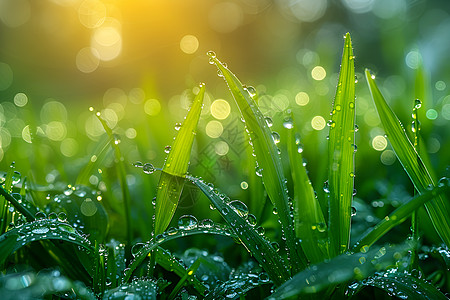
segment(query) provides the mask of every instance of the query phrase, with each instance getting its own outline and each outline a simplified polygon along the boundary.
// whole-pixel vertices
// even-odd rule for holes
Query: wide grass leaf
[[[273,282],[277,285],[279,285],[290,277],[289,272],[284,261],[274,248],[269,241],[264,238],[248,221],[248,209],[242,202],[235,200],[228,203],[225,201],[226,197],[221,195],[218,191],[198,178],[188,177],[208,198],[218,211],[231,227],[234,232],[242,243],[246,248],[260,264],[269,275]]]
[[[395,264],[411,247],[408,243],[390,247],[389,246],[373,249],[365,253],[360,252],[353,254],[345,253],[333,258],[329,261],[310,266],[311,267],[297,274],[291,279],[278,288],[268,299],[285,299],[300,294],[314,294],[334,285],[354,279],[361,280],[371,275],[376,272],[383,270]]]
[[[354,182],[354,158],[355,146],[354,142],[355,130],[355,85],[354,58],[350,34],[346,33],[338,84],[334,101],[331,119],[328,124],[330,128],[329,135],[328,197],[329,209],[329,230],[330,250],[332,257],[344,252],[348,249],[350,236],[351,212],[351,205],[353,196]]]
[[[196,96],[190,109],[177,135],[165,162],[162,171],[158,186],[156,198],[155,221],[155,234],[160,234],[167,228],[175,212],[184,184],[184,178],[188,169],[193,141],[196,134],[197,126],[200,117],[203,104],[203,100],[205,91],[205,84],[200,84],[200,90]]]
[[[386,272],[378,274],[369,278],[369,279],[363,282],[364,285],[371,286],[384,290],[390,295],[400,299],[421,300],[444,300],[449,299],[433,285],[425,280],[416,277],[406,272],[401,272],[395,269],[393,269]]]
[[[217,59],[215,53],[209,51],[210,62],[216,64],[219,74],[224,78],[245,122],[246,129],[249,134],[251,144],[253,148],[257,161],[259,171],[262,175],[263,183],[269,197],[277,212],[281,223],[282,229],[286,239],[287,247],[291,257],[293,270],[297,271],[304,268],[307,264],[307,260],[299,245],[297,238],[296,240],[288,199],[288,193],[281,160],[275,141],[278,139],[278,133],[272,133],[263,115],[251,95],[252,91],[244,87],[237,77],[221,62]]]
[[[291,115],[285,120],[283,125],[288,129],[287,136],[287,145],[291,171],[293,180],[294,192],[294,222],[296,237],[302,240],[301,246],[310,262],[315,263],[322,261],[328,257],[327,228],[321,208],[310,180],[307,174],[307,170],[303,164],[302,152],[304,151],[300,142],[300,138],[296,132],[295,123]]]
[[[369,70],[366,69],[365,73],[368,84],[379,115],[386,134],[399,160],[414,186],[417,191],[421,194],[425,192],[427,188],[435,186],[432,178],[423,161],[409,139],[400,121],[391,109],[382,95],[375,82],[375,77],[370,74]],[[444,195],[440,195],[425,204],[425,207],[429,215],[435,229],[441,238],[449,248],[450,244],[450,204]]]
[[[449,191],[450,187],[448,186],[437,187],[432,190],[425,193],[417,196],[412,199],[395,210],[389,215],[380,221],[375,227],[370,229],[355,245],[352,250],[357,252],[366,247],[369,247],[373,244],[385,234],[394,227],[400,224],[406,220],[410,215],[428,201],[436,197]]]

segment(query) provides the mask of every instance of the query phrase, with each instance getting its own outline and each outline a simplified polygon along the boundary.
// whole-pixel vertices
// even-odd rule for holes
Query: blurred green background
[[[208,63],[207,50],[213,50],[246,85],[256,87],[261,111],[273,120],[273,129],[281,134],[281,155],[285,155],[282,123],[286,110],[292,110],[300,129],[306,163],[315,188],[320,193],[326,175],[327,125],[336,86],[344,33],[351,32],[356,57],[357,89],[357,125],[356,182],[357,196],[376,208],[384,206],[379,200],[386,198],[396,206],[409,197],[413,190],[385,137],[362,74],[366,66],[374,71],[382,91],[409,132],[411,127],[411,111],[416,97],[423,101],[419,115],[422,125],[423,144],[430,157],[428,164],[434,168],[436,178],[447,175],[450,161],[450,93],[450,60],[450,1],[434,0],[226,0],[171,1],[139,0],[0,0],[0,169],[5,170],[15,160],[17,169],[36,183],[50,186],[57,182],[74,183],[82,169],[90,160],[97,163],[94,174],[89,177],[90,184],[120,198],[120,186],[115,181],[114,161],[111,150],[96,162],[106,135],[90,108],[100,111],[118,137],[129,174],[127,178],[134,194],[136,214],[151,211],[150,199],[154,196],[158,176],[143,175],[141,170],[130,166],[135,161],[150,162],[162,168],[167,148],[176,133],[175,124],[182,121],[200,82],[206,82],[207,92],[190,168],[191,173],[214,183],[233,198],[249,199],[257,188],[249,184],[253,171],[246,160],[250,152],[239,113],[222,79],[217,76],[216,68]],[[179,209],[195,210],[196,189],[186,186]]]

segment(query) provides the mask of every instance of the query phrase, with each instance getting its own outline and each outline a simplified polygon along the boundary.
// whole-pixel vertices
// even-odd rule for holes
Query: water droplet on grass
[[[354,216],[356,216],[357,212],[356,208],[355,207],[351,207],[351,214],[352,218]]]
[[[272,132],[272,137],[275,144],[278,144],[280,141],[280,136],[277,132],[273,131],[275,132]]]
[[[291,129],[295,126],[294,125],[293,121],[291,117],[287,117],[287,119],[286,117],[283,123],[283,126],[288,129]]]
[[[244,218],[246,218],[248,215],[249,211],[247,206],[242,202],[238,200],[234,200],[229,203],[229,206],[240,216]]]
[[[151,163],[147,163],[145,164],[144,164],[142,168],[143,168],[143,172],[146,174],[150,174],[154,173],[155,169],[155,168]]]
[[[178,131],[179,131],[182,125],[181,123],[176,123],[175,126],[175,130]]]
[[[131,165],[135,166],[133,167],[138,167],[142,168],[144,165],[141,161],[137,161]]]
[[[171,150],[171,146],[167,145],[166,147],[165,145],[164,151],[165,153],[169,153]]]
[[[179,228],[182,229],[188,230],[196,228],[198,223],[197,219],[194,216],[190,215],[183,215],[185,216],[181,216],[178,221]]]
[[[267,125],[269,128],[273,126],[273,122],[271,118],[269,117],[265,117],[265,122],[266,120]]]

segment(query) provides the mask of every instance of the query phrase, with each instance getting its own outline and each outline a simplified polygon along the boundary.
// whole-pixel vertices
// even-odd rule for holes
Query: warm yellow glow
[[[220,137],[223,132],[223,128],[222,124],[219,121],[213,120],[207,123],[205,130],[207,135],[212,138],[216,138]]]
[[[90,73],[94,71],[98,68],[100,61],[99,59],[100,55],[96,49],[90,47],[86,47],[81,49],[78,53],[76,57],[76,63],[77,69],[84,73]]]
[[[321,116],[315,116],[311,121],[311,125],[313,129],[317,130],[321,130],[326,127],[326,122],[324,118]]]
[[[193,35],[186,35],[181,39],[180,43],[180,47],[183,52],[187,54],[191,54],[195,53],[198,50],[199,46],[199,42],[197,38]]]
[[[216,154],[222,156],[226,155],[229,151],[229,145],[224,141],[220,141],[215,144],[215,150]]]
[[[227,33],[231,32],[235,30],[242,24],[244,17],[244,13],[242,9],[238,4],[231,2],[221,2],[214,5],[210,11],[208,15],[209,23],[212,28],[216,31],[222,33]]]
[[[80,5],[78,11],[79,20],[85,27],[90,28],[96,28],[102,25],[106,19],[107,11],[106,7],[101,1],[97,0],[84,0]]]
[[[372,141],[372,146],[375,150],[379,151],[383,151],[387,146],[387,141],[385,137],[381,135],[378,135],[374,137]]]
[[[308,94],[304,92],[299,92],[295,97],[295,99],[296,103],[300,106],[304,106],[308,104],[310,99]]]
[[[96,29],[93,34],[91,41],[91,47],[97,50],[91,53],[96,56],[103,61],[109,61],[114,59],[118,57],[121,52],[122,48],[122,39],[121,35],[119,31],[116,27],[112,26],[103,26]]]
[[[211,114],[217,119],[221,120],[225,119],[229,116],[231,109],[229,104],[226,100],[220,99],[216,99],[211,105]]]
[[[144,112],[151,116],[155,116],[158,115],[161,110],[161,106],[160,102],[156,99],[150,99],[146,101],[144,105]]]
[[[324,68],[320,66],[317,66],[312,69],[311,74],[312,78],[319,81],[324,79],[326,76],[326,72]]]

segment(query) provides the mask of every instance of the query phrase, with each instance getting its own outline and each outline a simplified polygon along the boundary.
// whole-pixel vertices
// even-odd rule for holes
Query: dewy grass
[[[422,248],[417,230],[412,240],[398,231],[394,240],[388,235],[420,207],[426,205],[435,229],[446,244],[450,234],[447,195],[450,188],[449,179],[443,178],[435,184],[419,154],[409,140],[396,116],[387,105],[370,74],[366,72],[368,83],[385,131],[399,159],[419,194],[386,213],[376,225],[369,228],[364,220],[365,233],[356,234],[350,225],[353,220],[355,129],[355,83],[354,58],[350,36],[346,34],[340,73],[329,126],[328,155],[328,180],[324,186],[326,201],[317,197],[303,161],[303,151],[312,145],[302,145],[294,112],[285,112],[282,131],[273,132],[259,106],[255,89],[245,86],[212,52],[208,53],[211,62],[217,66],[239,108],[252,148],[244,165],[252,169],[255,163],[258,170],[247,179],[254,192],[247,200],[231,198],[219,191],[228,183],[220,178],[208,183],[196,169],[189,175],[188,170],[206,90],[204,85],[200,86],[185,120],[178,132],[163,167],[159,169],[148,163],[133,163],[144,171],[140,184],[153,178],[155,170],[161,170],[155,199],[154,222],[142,212],[137,212],[132,206],[154,197],[129,188],[130,184],[125,162],[115,130],[99,117],[108,136],[89,159],[75,186],[53,184],[46,187],[27,188],[13,164],[4,176],[1,189],[0,275],[0,297],[92,299],[121,299],[128,297],[147,299],[280,299],[288,298],[315,299],[333,299],[367,297],[375,287],[384,297],[446,299],[438,288],[447,289],[450,250],[437,244]],[[120,208],[98,192],[86,187],[95,169],[101,168],[111,151],[106,151],[109,142],[114,150],[112,166],[117,169],[106,188],[112,196],[121,190],[126,221],[120,220]],[[175,222],[171,221],[176,212],[183,189],[189,185],[201,192],[196,208],[201,211],[207,199],[225,222],[220,223],[209,218],[198,220],[194,215],[183,215]],[[423,268],[425,259],[434,259],[434,266]],[[149,231],[154,233],[146,239],[136,233]],[[270,199],[266,207],[252,207],[265,204],[264,192]],[[146,225],[153,230],[142,230],[134,223]],[[174,245],[185,246],[185,253],[177,251]],[[392,245],[379,244],[381,238],[387,239]],[[18,264],[29,265],[35,269],[17,268]],[[127,235],[123,236],[120,226],[125,223]],[[376,216],[369,214],[370,219],[377,220]],[[275,212],[268,217],[267,210]],[[362,211],[371,209],[367,204]]]

